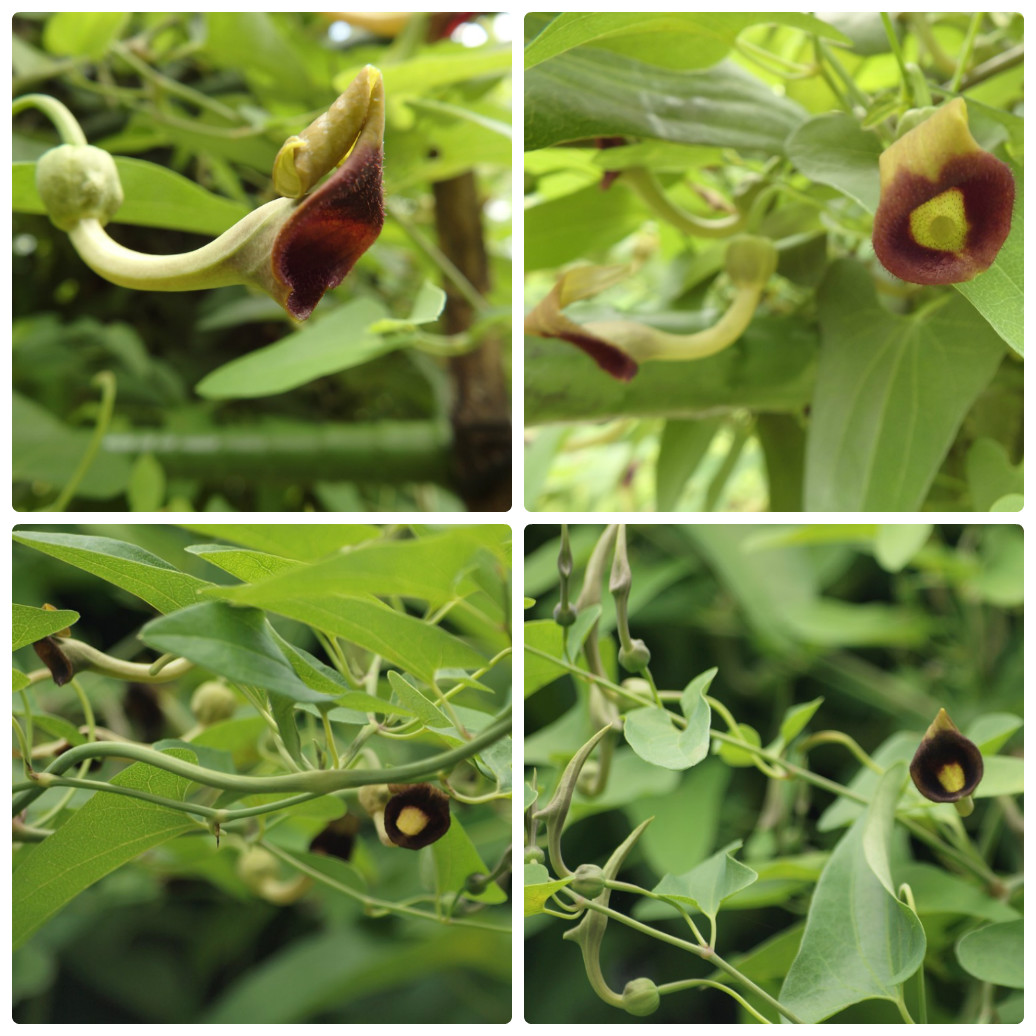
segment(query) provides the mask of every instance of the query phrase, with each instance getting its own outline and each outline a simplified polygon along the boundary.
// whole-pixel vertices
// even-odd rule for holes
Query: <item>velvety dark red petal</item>
[[[897,172],[888,189],[884,191],[875,217],[873,244],[877,257],[889,272],[909,282],[923,284],[955,283],[968,280],[989,268],[1009,234],[1015,193],[1014,178],[1008,166],[991,154],[980,152],[953,157],[945,162],[935,183],[923,176],[902,169]],[[947,251],[925,247],[913,239],[910,228],[910,213],[928,200],[954,188],[959,189],[963,197],[968,230],[964,246],[960,251]]]
[[[337,286],[351,270],[358,259],[377,239],[384,222],[381,150],[359,146],[330,179],[301,203],[279,232],[274,246],[272,259],[274,275],[291,289],[285,306],[292,315],[303,321],[309,316],[325,292]]]
[[[611,344],[597,337],[572,331],[558,331],[555,336],[577,346],[590,356],[602,370],[619,380],[630,381],[639,369],[638,365],[630,356]]]

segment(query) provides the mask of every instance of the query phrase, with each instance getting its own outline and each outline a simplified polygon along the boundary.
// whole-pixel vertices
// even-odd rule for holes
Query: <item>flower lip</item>
[[[969,130],[966,103],[958,97],[904,134],[879,157],[881,192],[872,238],[876,257],[890,273],[910,283],[941,284],[968,281],[990,267],[1010,233],[1015,190],[1014,177],[1008,165],[980,147]]]
[[[285,307],[296,319],[303,320],[309,316],[326,291],[336,287],[352,269],[358,259],[376,241],[384,222],[382,183],[382,149],[360,141],[344,163],[332,177],[298,205],[281,228],[274,243],[271,261],[275,278],[286,287]]]
[[[59,687],[69,682],[75,675],[76,670],[72,662],[63,650],[60,642],[56,636],[47,636],[33,643],[33,648],[40,659],[50,671],[54,682]]]
[[[917,750],[910,765],[910,775],[919,792],[931,801],[946,803],[958,802],[973,792],[983,777],[984,767],[981,753],[974,743],[962,735],[949,718],[944,709],[940,709],[939,714],[928,729]]]
[[[897,172],[892,183],[893,195],[884,195],[875,219],[873,243],[877,257],[890,273],[912,283],[937,284],[955,283],[972,279],[992,264],[1009,234],[1015,191],[1014,179],[1008,166],[992,155],[983,152],[949,159],[943,166],[938,180],[934,183],[925,176],[903,170]],[[957,250],[930,247],[918,240],[918,227],[911,227],[911,216],[922,207],[951,192],[958,192],[965,223],[961,224],[949,211],[941,216],[937,211],[927,226],[936,234],[939,219],[955,219],[953,233],[962,239],[962,247]]]
[[[449,799],[446,794],[429,784],[403,785],[390,786],[395,793],[385,806],[384,823],[386,834],[395,845],[416,850],[428,845],[442,837],[450,827]]]

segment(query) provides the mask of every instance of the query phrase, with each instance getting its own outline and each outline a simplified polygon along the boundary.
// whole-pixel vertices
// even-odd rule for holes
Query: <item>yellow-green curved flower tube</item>
[[[578,268],[563,275],[552,291],[525,319],[526,334],[564,339],[586,351],[604,371],[621,380],[631,380],[642,362],[693,360],[713,355],[732,345],[745,331],[752,319],[766,284],[776,269],[777,253],[770,239],[744,235],[732,239],[726,252],[725,269],[735,290],[730,306],[716,324],[702,331],[685,335],[672,334],[631,320],[617,319],[579,325],[561,313],[561,309],[572,302],[588,297],[621,280],[626,274],[625,267],[590,267]]]

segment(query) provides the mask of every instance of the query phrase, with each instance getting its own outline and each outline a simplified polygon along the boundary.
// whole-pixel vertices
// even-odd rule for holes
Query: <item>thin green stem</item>
[[[24,687],[21,692],[26,719],[27,733],[22,728],[16,717],[12,716],[12,720],[22,756],[24,772],[27,778],[32,776],[31,748],[32,740],[32,732],[31,709]]]
[[[832,730],[818,732],[805,739],[797,747],[804,755],[814,744],[835,743],[844,745],[862,764],[880,776],[885,772],[860,745],[850,736],[840,731]]]
[[[51,121],[63,143],[80,146],[88,144],[87,138],[75,117],[67,107],[55,98],[40,94],[28,94],[13,100],[13,114],[17,114],[24,110],[34,107],[41,111]]]
[[[791,1021],[797,1024],[805,1024],[803,1020],[730,964],[725,961],[714,952],[660,930],[651,927],[589,899],[586,903],[587,908],[595,911],[653,938],[685,950],[711,963],[725,972]]]
[[[481,315],[487,314],[491,308],[489,303],[445,253],[423,235],[414,224],[404,206],[388,198],[386,202],[386,213],[392,217],[408,237],[438,268],[470,305]]]
[[[442,771],[470,757],[511,732],[511,708],[508,704],[485,729],[469,741],[426,759],[379,770],[315,770],[268,776],[248,776],[224,773],[181,760],[144,745],[129,743],[97,742],[76,746],[59,756],[43,774],[59,776],[86,758],[111,756],[143,762],[204,785],[247,794],[288,792],[295,793],[327,794],[374,783],[413,783],[434,778]],[[43,793],[44,787],[38,787],[15,798],[13,813],[19,812]]]
[[[688,979],[658,985],[657,988],[660,995],[698,987],[710,987],[724,992],[736,1001],[762,1024],[772,1024],[772,1022],[751,1005],[735,990],[723,983],[709,979]]]
[[[116,393],[116,381],[114,373],[110,371],[100,371],[91,379],[91,383],[100,387],[101,395],[98,414],[92,436],[76,469],[54,502],[40,510],[60,512],[66,509],[83,479],[99,453],[103,439],[109,428],[113,416]]]
[[[240,122],[240,116],[237,111],[178,81],[162,74],[137,56],[130,48],[120,41],[114,41],[113,48],[115,53],[145,80],[161,92],[178,97],[202,109],[206,109],[230,122]]]
[[[904,95],[909,91],[909,79],[901,47],[888,13],[883,11],[881,15],[882,22],[889,44],[890,49],[894,56],[899,69]]]
[[[949,86],[950,91],[955,92],[959,91],[966,70],[971,59],[975,42],[983,17],[983,13],[973,13],[969,22],[968,28],[958,60],[952,77]]]
[[[508,932],[510,928],[485,922],[463,918],[443,917],[442,915],[418,909],[405,904],[381,900],[367,895],[336,880],[309,866],[271,842],[262,841],[261,845],[284,862],[315,880],[361,903],[368,908],[453,926],[475,928],[504,933]]]

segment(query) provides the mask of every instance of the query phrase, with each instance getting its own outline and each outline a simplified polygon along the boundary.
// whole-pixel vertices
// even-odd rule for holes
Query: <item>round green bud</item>
[[[538,846],[531,845],[524,848],[524,864],[543,864],[545,857],[543,849]]]
[[[618,660],[621,666],[628,671],[639,672],[647,668],[650,662],[651,654],[643,640],[634,638],[631,642],[629,649],[621,648],[618,653]]]
[[[473,895],[479,895],[486,891],[491,882],[489,875],[480,872],[476,872],[468,875],[465,880],[464,885],[464,892]]]
[[[238,876],[252,891],[258,891],[268,882],[278,880],[280,867],[278,860],[269,851],[257,846],[252,846],[238,856],[236,867]]]
[[[648,978],[642,977],[627,982],[622,995],[622,1007],[627,1013],[639,1017],[651,1015],[658,1009],[660,1001],[660,995],[656,984]]]
[[[232,690],[220,681],[205,681],[195,689],[190,702],[191,711],[200,725],[206,727],[231,717],[236,709],[238,701]]]
[[[576,621],[577,613],[571,605],[566,605],[564,608],[560,603],[555,606],[553,613],[554,620],[559,626],[566,627],[570,626]]]
[[[112,218],[123,202],[123,192],[114,159],[108,152],[94,146],[63,144],[44,153],[36,164],[36,187],[50,219],[60,230],[69,231],[82,219],[96,219],[104,225]]]
[[[595,898],[605,890],[605,876],[602,868],[593,864],[582,864],[575,870],[573,880],[569,886],[573,891],[587,898]]]

